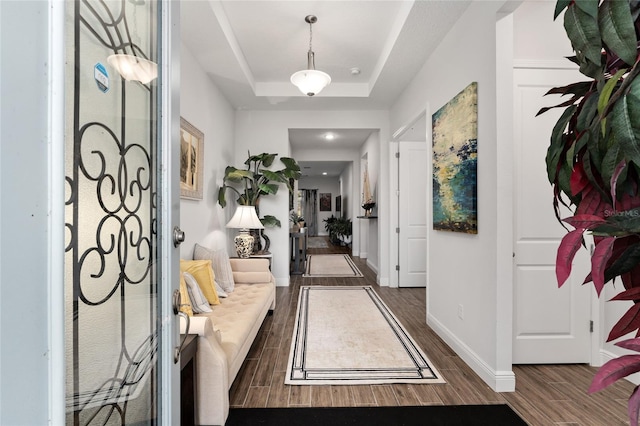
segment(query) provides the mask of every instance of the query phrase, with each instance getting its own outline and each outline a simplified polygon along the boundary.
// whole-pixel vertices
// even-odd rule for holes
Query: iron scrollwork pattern
[[[67,316],[68,333],[67,342],[67,423],[76,425],[101,424],[154,423],[157,416],[157,382],[153,373],[158,345],[156,265],[157,251],[156,209],[157,205],[156,147],[157,85],[127,82],[114,72],[98,90],[94,67],[99,62],[106,70],[106,56],[124,52],[150,60],[157,54],[156,30],[157,22],[155,1],[133,0],[82,0],[73,2],[72,22],[73,58],[72,68],[73,102],[67,115],[74,122],[67,125],[66,194],[67,213],[66,224]],[[137,34],[140,27],[145,41],[141,42]]]

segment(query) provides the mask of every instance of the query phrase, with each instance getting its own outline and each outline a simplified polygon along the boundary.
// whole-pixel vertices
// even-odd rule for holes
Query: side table
[[[180,355],[181,381],[181,425],[196,425],[195,420],[197,393],[197,383],[196,379],[197,369],[196,361],[197,343],[198,334],[188,334],[185,341],[183,348]],[[184,335],[180,335],[181,340]]]

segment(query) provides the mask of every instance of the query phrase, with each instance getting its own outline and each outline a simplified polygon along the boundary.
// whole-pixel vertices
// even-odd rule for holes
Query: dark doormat
[[[346,407],[324,408],[245,408],[231,409],[225,426],[242,426],[255,425],[280,426],[284,425],[325,426],[353,425],[376,426],[507,426],[528,425],[508,405],[461,405],[459,406],[419,406],[397,407]]]

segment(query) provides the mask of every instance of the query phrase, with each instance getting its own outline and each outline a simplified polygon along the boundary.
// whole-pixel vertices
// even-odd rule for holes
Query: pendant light
[[[309,23],[310,32],[309,49],[307,56],[308,63],[307,69],[296,72],[291,77],[291,82],[304,94],[308,96],[314,96],[324,89],[331,81],[331,77],[326,73],[315,69],[314,54],[312,47],[312,24],[317,23],[317,17],[313,15],[309,15],[305,17],[305,22]]]
[[[137,29],[137,7],[145,4],[145,0],[128,0],[133,6],[133,39],[129,38],[129,44],[132,54],[123,53],[110,55],[107,60],[110,65],[115,68],[122,78],[128,81],[137,81],[145,85],[158,77],[157,64],[154,62],[137,55],[135,51],[137,47],[135,43],[139,43],[140,39]],[[127,20],[125,15],[125,24],[128,30]]]

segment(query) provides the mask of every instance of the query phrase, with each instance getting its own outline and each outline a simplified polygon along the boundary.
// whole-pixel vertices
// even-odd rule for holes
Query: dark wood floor
[[[516,393],[494,393],[425,323],[426,292],[422,289],[378,287],[375,275],[366,265],[366,260],[354,258],[355,262],[364,274],[365,278],[306,278],[292,275],[290,287],[277,287],[277,307],[272,316],[267,317],[245,362],[232,386],[230,397],[231,407],[380,406],[483,404],[507,403],[530,425],[592,425],[596,426],[627,425],[626,402],[634,387],[630,382],[618,383],[601,392],[590,395],[585,393],[596,369],[583,365],[541,365],[513,366],[516,377]],[[446,384],[424,385],[397,384],[362,386],[284,386],[284,379],[295,318],[299,287],[303,285],[355,285],[372,285],[446,379]],[[308,250],[311,254],[348,252],[348,248],[332,247]]]

